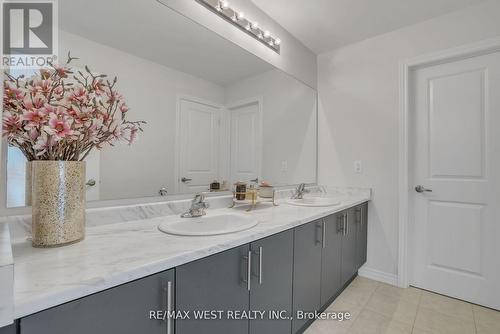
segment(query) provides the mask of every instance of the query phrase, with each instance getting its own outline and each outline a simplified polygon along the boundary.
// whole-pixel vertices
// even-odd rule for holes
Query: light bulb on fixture
[[[214,12],[218,16],[223,18],[234,26],[247,31],[248,35],[252,37],[279,54],[280,50],[281,40],[274,35],[271,31],[261,28],[257,21],[253,21],[251,17],[249,19],[243,11],[237,10],[233,0],[195,0]]]

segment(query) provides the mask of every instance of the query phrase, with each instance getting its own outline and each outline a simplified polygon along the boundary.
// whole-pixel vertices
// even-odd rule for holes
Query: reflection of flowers
[[[37,74],[29,78],[22,76],[15,78],[8,74],[4,83],[3,106],[3,136],[7,138],[9,145],[19,148],[28,160],[83,160],[95,148],[99,149],[123,140],[130,144],[135,140],[138,132],[142,130],[143,121],[128,121],[126,117],[129,109],[123,98],[114,88],[117,80],[109,81],[106,75],[94,75],[87,66],[85,72],[73,70],[69,65],[73,59],[68,53],[68,60],[65,66],[53,66],[48,69],[43,69]]]

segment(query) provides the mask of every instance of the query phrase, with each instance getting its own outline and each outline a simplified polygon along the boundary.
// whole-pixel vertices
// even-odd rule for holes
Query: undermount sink
[[[291,205],[297,206],[318,207],[322,207],[337,206],[341,204],[341,202],[338,198],[330,197],[305,197],[301,199],[289,199],[285,202]]]
[[[222,214],[210,214],[210,213],[205,216],[193,218],[185,218],[175,217],[161,223],[158,227],[159,230],[165,233],[183,236],[209,236],[234,233],[250,229],[256,226],[259,223],[254,218],[239,214],[232,213]]]

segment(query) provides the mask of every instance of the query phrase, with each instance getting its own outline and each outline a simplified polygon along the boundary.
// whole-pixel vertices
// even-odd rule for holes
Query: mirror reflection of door
[[[220,124],[222,111],[219,107],[183,99],[180,100],[179,117],[179,176],[178,185],[180,193],[191,193],[207,191],[210,183],[218,178],[219,166],[219,148]]]
[[[230,162],[231,170],[231,182],[241,181],[246,182],[259,180],[261,169],[262,143],[262,125],[261,108],[262,102],[258,99],[252,99],[250,100],[234,104],[228,108],[230,113],[231,124],[230,128],[231,146]]]

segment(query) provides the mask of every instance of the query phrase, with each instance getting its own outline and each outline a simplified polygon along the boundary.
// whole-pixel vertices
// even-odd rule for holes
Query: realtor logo
[[[33,0],[29,1],[6,0],[2,2],[2,67],[22,67],[26,68],[39,67],[43,67],[56,60],[57,42],[57,19],[56,2],[48,0],[42,1]]]

